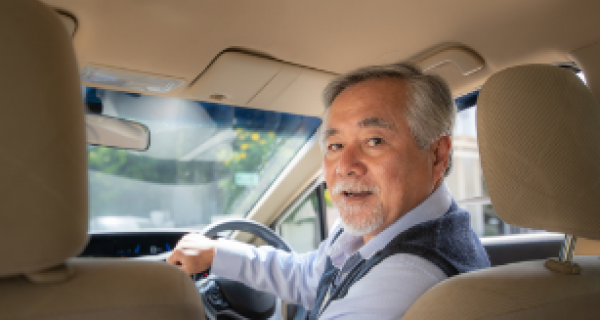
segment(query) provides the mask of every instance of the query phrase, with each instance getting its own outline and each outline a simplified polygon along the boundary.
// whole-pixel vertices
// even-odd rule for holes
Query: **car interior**
[[[600,110],[600,2],[583,0],[479,1],[329,1],[85,0],[1,0],[0,5],[0,99],[1,191],[0,211],[0,319],[304,319],[307,310],[241,284],[212,275],[209,270],[190,276],[164,261],[183,234],[192,232],[303,253],[313,250],[328,235],[339,214],[332,204],[322,170],[322,155],[318,137],[325,111],[321,91],[336,76],[364,66],[406,61],[447,81],[458,109],[453,141],[453,168],[446,181],[458,205],[471,212],[471,224],[490,257],[492,267],[451,277],[428,290],[407,312],[405,319],[596,319],[600,286],[600,219],[594,210],[599,206]]]

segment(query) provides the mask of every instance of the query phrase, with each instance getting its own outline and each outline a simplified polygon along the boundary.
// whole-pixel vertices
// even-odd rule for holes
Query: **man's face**
[[[436,153],[433,147],[426,150],[419,149],[412,135],[405,118],[406,98],[406,86],[404,82],[392,79],[372,79],[354,85],[341,92],[332,103],[325,133],[325,143],[326,147],[324,159],[325,176],[333,201],[339,209],[343,224],[346,230],[369,239],[393,223],[399,218],[422,202],[432,193],[436,180],[440,178],[434,171]]]

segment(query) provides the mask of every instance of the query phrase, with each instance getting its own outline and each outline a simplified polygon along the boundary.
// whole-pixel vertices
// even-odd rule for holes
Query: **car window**
[[[515,233],[521,233],[516,230],[511,230],[504,224],[500,220],[493,209],[486,190],[479,156],[476,132],[476,105],[470,108],[457,113],[453,138],[453,150],[452,167],[449,175],[445,180],[458,205],[469,212],[471,216],[471,227],[479,237],[487,236],[494,236]]]
[[[93,146],[88,147],[90,209],[90,231],[122,231],[155,228],[201,228],[213,222],[227,218],[245,216],[316,131],[322,120],[318,118],[174,98],[151,96],[83,87],[84,99],[89,109],[111,116],[129,119],[145,124],[151,130],[151,144],[147,151],[133,151]]]
[[[319,196],[320,188],[316,188],[287,216],[279,226],[279,233],[283,238],[292,248],[296,253],[305,253],[316,249],[321,241],[320,220],[320,203]]]

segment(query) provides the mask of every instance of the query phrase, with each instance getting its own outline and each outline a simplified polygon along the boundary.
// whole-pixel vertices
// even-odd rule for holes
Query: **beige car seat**
[[[478,98],[477,127],[483,174],[496,212],[503,221],[515,226],[563,233],[567,234],[559,259],[529,261],[485,269],[457,276],[440,283],[425,293],[407,312],[406,319],[600,319],[600,260],[598,256],[579,256],[571,258],[577,236],[600,240],[600,118],[600,106],[583,82],[570,70],[544,65],[532,65],[511,68],[493,75],[483,87]]]
[[[0,276],[0,319],[203,319],[204,313],[198,292],[188,275],[167,263],[108,259],[76,259],[87,243],[88,202],[87,158],[83,108],[78,70],[70,38],[53,10],[33,0],[1,0],[0,5],[0,131]]]

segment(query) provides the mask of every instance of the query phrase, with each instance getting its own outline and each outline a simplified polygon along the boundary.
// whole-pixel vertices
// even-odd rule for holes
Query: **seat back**
[[[570,70],[544,65],[530,65],[507,69],[492,76],[483,87],[478,98],[477,123],[479,145],[483,172],[491,200],[498,215],[504,221],[514,226],[558,232],[600,240],[600,216],[595,212],[600,205],[600,167],[597,162],[600,156],[600,106],[584,83]],[[600,260],[596,257],[581,257],[574,258],[573,263],[540,260],[517,263],[485,269],[451,278],[438,284],[423,295],[407,312],[405,319],[596,319],[600,313]]]
[[[2,0],[0,4],[0,105],[2,112],[0,124],[0,231],[0,319],[203,319],[204,315],[198,292],[187,275],[173,266],[157,262],[126,261],[115,259],[75,259],[87,243],[88,203],[87,158],[83,108],[78,68],[70,38],[55,11],[34,0]]]

